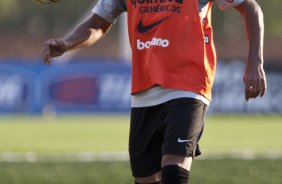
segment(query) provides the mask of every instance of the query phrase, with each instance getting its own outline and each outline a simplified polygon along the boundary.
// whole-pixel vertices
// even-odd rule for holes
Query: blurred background
[[[41,5],[32,1],[0,0],[0,173],[3,183],[64,183],[124,183],[131,183],[127,152],[127,139],[129,126],[130,94],[130,50],[128,45],[125,14],[120,17],[107,35],[94,46],[71,53],[58,59],[50,66],[44,65],[41,60],[41,54],[44,42],[51,38],[62,37],[89,14],[96,3],[92,0],[77,1],[73,0],[63,1],[55,5]],[[268,83],[268,91],[264,98],[245,102],[243,80],[244,64],[248,49],[240,15],[232,9],[221,11],[215,5],[213,15],[218,64],[213,93],[213,101],[208,111],[206,133],[202,141],[205,154],[195,167],[191,183],[282,183],[280,167],[282,163],[282,137],[280,131],[282,127],[282,89],[282,56],[281,47],[282,39],[281,8],[282,2],[278,0],[265,1],[257,0],[264,12],[265,24],[265,66]],[[107,172],[118,177],[114,179],[107,177]],[[239,174],[234,176],[234,170]],[[218,174],[218,170],[225,174]]]
[[[92,0],[85,0],[79,3],[64,1],[51,7],[37,4],[32,1],[1,0],[0,23],[1,40],[0,45],[0,113],[27,114],[41,114],[52,110],[57,113],[79,111],[85,112],[110,111],[128,111],[130,102],[130,50],[127,39],[126,21],[124,17],[120,18],[114,25],[109,33],[97,44],[89,48],[80,50],[58,59],[52,66],[43,66],[41,59],[42,48],[45,41],[51,38],[62,37],[89,14],[96,2]],[[244,70],[244,64],[248,49],[240,15],[233,10],[220,11],[215,5],[213,13],[216,45],[219,63],[215,82],[213,103],[210,108],[210,112],[231,113],[237,112],[242,113],[251,112],[282,113],[282,108],[279,103],[282,99],[280,74],[282,53],[280,50],[282,37],[282,26],[279,22],[280,14],[279,10],[281,2],[275,0],[268,2],[259,0],[265,15],[265,64],[268,80],[268,95],[262,99],[245,103],[243,91],[242,74]]]

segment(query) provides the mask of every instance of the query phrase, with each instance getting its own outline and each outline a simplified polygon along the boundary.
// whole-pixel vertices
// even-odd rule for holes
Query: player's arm
[[[263,13],[260,7],[255,0],[246,0],[234,8],[241,14],[244,21],[245,28],[248,41],[249,45],[249,52],[247,60],[246,67],[244,75],[245,91],[245,97],[247,101],[251,98],[255,98],[259,96],[261,97],[265,95],[266,91],[266,79],[264,70],[263,66],[264,62],[263,55],[264,27]]]
[[[66,52],[76,49],[89,46],[93,44],[101,38],[108,31],[112,24],[108,22],[102,18],[95,14],[93,14],[81,24],[74,29],[71,33],[64,38],[58,39],[51,39],[46,42],[44,47],[43,54],[43,59],[46,64],[50,64],[51,62],[51,58],[53,57],[57,57],[62,55]]]

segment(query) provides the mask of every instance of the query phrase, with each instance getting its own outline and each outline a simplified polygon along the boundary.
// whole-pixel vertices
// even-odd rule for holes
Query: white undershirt
[[[206,105],[210,105],[210,101],[206,98],[201,95],[188,91],[181,90],[177,90],[164,88],[160,86],[156,86],[149,89],[139,93],[132,95],[132,100],[131,107],[145,107],[158,105],[174,99],[186,97],[188,98],[192,98],[200,100],[206,104]]]

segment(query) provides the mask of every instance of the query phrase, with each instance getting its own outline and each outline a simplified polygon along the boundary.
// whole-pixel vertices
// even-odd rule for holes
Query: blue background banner
[[[105,63],[95,62],[94,63],[77,61],[76,64],[46,66],[42,64],[24,64],[24,62],[16,62],[12,64],[4,63],[0,63],[0,113],[55,113],[90,112],[128,112],[130,108],[131,67],[125,64],[118,64],[106,62]]]
[[[76,60],[71,64],[46,66],[39,61],[27,62],[20,60],[8,60],[0,62],[0,113],[5,114],[13,113],[22,114],[50,114],[54,113],[58,114],[63,113],[89,113],[104,112],[108,113],[129,112],[131,99],[130,93],[131,85],[131,69],[130,65],[100,60],[93,62],[82,60]],[[244,63],[239,61],[225,63],[221,62],[218,64],[213,91],[213,100],[209,109],[209,113],[282,113],[282,107],[280,104],[282,101],[282,95],[280,86],[282,86],[282,75],[278,67],[271,67],[267,69],[268,88],[267,95],[261,99],[245,102],[244,95],[244,86],[242,78],[244,70]]]

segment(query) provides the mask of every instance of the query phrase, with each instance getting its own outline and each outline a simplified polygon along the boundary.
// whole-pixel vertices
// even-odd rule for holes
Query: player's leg
[[[179,98],[181,99],[176,99],[164,104],[168,113],[165,117],[163,125],[165,129],[164,137],[164,141],[162,147],[162,154],[163,152],[162,163],[161,176],[162,184],[187,184],[189,179],[189,174],[192,161],[194,157],[200,154],[198,143],[203,131],[204,121],[204,117],[206,112],[207,106],[201,101],[195,99],[185,98]]]
[[[193,159],[193,157],[192,156],[188,157],[181,156],[177,155],[171,155],[167,154],[162,157],[162,167],[169,165],[177,165],[189,171],[190,171]]]
[[[150,176],[144,177],[135,177],[135,184],[160,184],[161,178],[161,172],[158,172]]]
[[[135,179],[136,183],[144,184],[155,183],[157,184],[161,180],[161,176],[160,172],[161,168],[161,161],[162,157],[161,148],[162,138],[161,127],[161,123],[160,119],[161,115],[162,105],[158,105],[153,107],[133,108],[132,107],[131,114],[130,134],[129,139],[129,151],[132,174]]]
[[[186,157],[175,155],[164,155],[162,161],[162,165],[161,176],[162,184],[187,184],[189,180],[189,174],[193,158],[190,156],[191,157]]]

